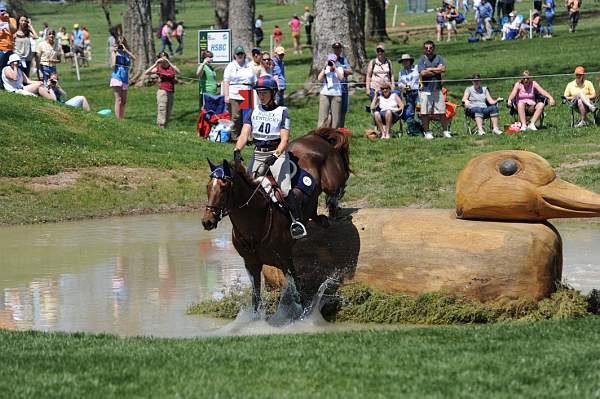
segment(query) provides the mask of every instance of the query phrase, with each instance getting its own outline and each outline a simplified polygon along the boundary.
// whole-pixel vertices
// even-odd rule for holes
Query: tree
[[[129,49],[136,58],[133,62],[129,72],[129,76],[130,84],[134,84],[138,86],[146,84],[148,81],[144,75],[143,72],[153,64],[155,56],[154,35],[152,27],[150,0],[128,0],[128,5],[127,10],[124,16],[125,36],[127,40]]]
[[[367,0],[368,9],[367,32],[367,39],[374,39],[381,41],[389,39],[386,29],[385,2],[384,0]]]
[[[215,16],[215,25],[216,29],[227,29],[229,26],[229,0],[214,0]]]
[[[9,0],[5,2],[7,3],[6,4],[11,17],[17,17],[26,14],[23,2],[22,0]]]
[[[160,5],[161,25],[163,25],[169,20],[175,23],[176,13],[176,9],[175,0],[161,0]]]
[[[229,0],[229,26],[232,32],[232,42],[233,46],[242,45],[248,54],[250,49],[253,47],[253,34],[255,11],[255,0]]]

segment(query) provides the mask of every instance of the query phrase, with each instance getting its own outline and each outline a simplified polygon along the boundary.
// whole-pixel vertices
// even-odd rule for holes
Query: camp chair
[[[572,101],[569,101],[565,96],[561,96],[562,103],[568,106],[570,110],[571,114],[571,121],[570,126],[571,128],[575,127],[579,118],[580,113],[578,108],[573,105]],[[597,108],[595,112],[591,113],[593,121],[598,126],[600,126],[600,112],[597,107],[600,107],[600,96],[596,96],[596,97],[592,102]]]
[[[536,93],[535,96],[535,100],[536,104],[542,102],[545,106],[544,110],[541,115],[539,121],[539,128],[544,128],[544,121],[546,112],[545,110],[548,104],[548,98],[540,94]],[[517,106],[517,100],[513,99],[510,105],[510,114],[515,122],[519,120]],[[530,117],[534,114],[526,111],[526,116]]]

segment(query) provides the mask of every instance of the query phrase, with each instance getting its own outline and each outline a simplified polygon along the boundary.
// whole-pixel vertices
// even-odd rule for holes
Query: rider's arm
[[[283,127],[280,131],[281,142],[280,143],[275,151],[275,155],[278,157],[285,152],[288,144],[289,138],[289,130],[287,129],[283,129]],[[238,141],[239,143],[239,138]]]
[[[237,150],[242,151],[245,146],[249,138],[249,135],[251,131],[251,125],[246,123],[245,123],[242,128],[241,132],[238,138],[237,142],[235,146],[235,150]]]

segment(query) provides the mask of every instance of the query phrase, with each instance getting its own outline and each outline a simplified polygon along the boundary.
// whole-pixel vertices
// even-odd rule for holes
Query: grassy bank
[[[0,371],[0,391],[10,398],[33,397],[57,398],[76,397],[145,397],[254,398],[384,398],[392,397],[427,398],[514,398],[518,397],[591,398],[599,396],[600,364],[600,317],[591,317],[575,321],[516,323],[463,327],[410,328],[388,331],[364,331],[348,333],[183,340],[170,340],[143,338],[119,339],[111,336],[23,333],[0,331],[0,353],[4,363]]]

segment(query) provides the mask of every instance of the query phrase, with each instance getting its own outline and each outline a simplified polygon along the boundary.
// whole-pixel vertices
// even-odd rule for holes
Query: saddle
[[[313,192],[316,186],[316,180],[309,172],[301,168],[295,159],[290,159],[291,171],[291,190],[297,189],[303,193],[303,205],[306,200]],[[287,213],[289,209],[284,196],[283,192],[272,175],[269,169],[267,169],[267,174],[260,181],[262,187],[265,192],[271,199],[275,203],[283,210]]]

